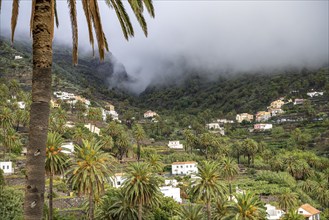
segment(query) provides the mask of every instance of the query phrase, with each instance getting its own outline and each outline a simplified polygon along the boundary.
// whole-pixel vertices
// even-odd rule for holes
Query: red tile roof
[[[305,204],[300,207],[301,208],[313,215],[320,213],[321,211],[318,210],[309,204]]]

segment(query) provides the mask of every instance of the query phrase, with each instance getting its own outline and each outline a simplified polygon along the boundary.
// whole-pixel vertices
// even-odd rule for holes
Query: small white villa
[[[309,204],[304,204],[298,208],[298,214],[300,214],[304,216],[307,220],[320,220],[320,212],[322,212],[318,210]]]
[[[235,122],[233,120],[223,119],[217,119],[217,122],[223,124],[231,124]]]
[[[315,91],[313,92],[309,92],[306,94],[310,97],[316,97],[321,96],[325,93],[323,92],[319,92]]]
[[[277,209],[276,207],[269,204],[266,204],[265,206],[267,215],[266,218],[268,220],[277,220],[281,219],[281,217],[285,214],[283,210]]]
[[[6,161],[8,162],[0,162],[0,169],[2,169],[4,174],[12,174],[14,173],[14,169],[11,161]]]
[[[158,115],[157,114],[157,113],[153,111],[149,110],[144,113],[144,118],[152,118]]]
[[[193,161],[188,161],[184,162],[176,162],[172,163],[172,174],[175,175],[187,175],[195,173],[198,173],[197,162]]]
[[[74,146],[73,142],[67,142],[69,143],[65,143],[60,147],[64,148],[66,148],[62,150],[63,153],[68,154],[73,154],[74,152]]]
[[[162,186],[164,187],[160,187],[160,191],[164,194],[165,197],[169,197],[173,198],[176,202],[181,203],[182,203],[182,200],[180,196],[180,188],[176,187],[168,186]]]
[[[123,178],[124,174],[125,173],[115,173],[115,174],[112,181],[113,187],[117,188],[121,187],[125,180],[125,178]]]
[[[254,126],[254,130],[259,130],[257,131],[262,130],[270,130],[274,127],[273,126],[272,124],[255,124]]]
[[[93,125],[90,123],[86,124],[83,126],[86,127],[89,131],[98,135],[100,134],[100,129],[94,125]]]
[[[183,144],[180,143],[180,141],[169,141],[168,146],[169,148],[174,149],[183,149]]]
[[[217,130],[221,129],[221,128],[219,124],[220,123],[208,123],[210,124],[206,124],[207,129],[212,130]]]
[[[19,55],[18,55],[13,58],[16,60],[24,58],[23,57]]]
[[[25,110],[26,105],[24,101],[18,101],[17,104],[18,104],[18,108],[23,110],[24,108]]]

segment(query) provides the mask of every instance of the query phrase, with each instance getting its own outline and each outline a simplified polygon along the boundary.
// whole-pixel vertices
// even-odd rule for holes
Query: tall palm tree
[[[292,192],[287,188],[283,188],[282,192],[277,196],[278,198],[279,207],[283,210],[286,211],[296,207],[297,205],[298,198],[298,194],[294,192]]]
[[[22,144],[20,134],[15,131],[16,130],[12,128],[8,128],[10,129],[7,129],[6,134],[3,139],[3,142],[6,150],[7,147],[10,155],[12,149],[16,149],[16,150],[20,151],[21,149]]]
[[[245,192],[247,193],[240,194],[236,194],[236,197],[235,195],[237,201],[228,206],[228,208],[230,212],[230,214],[223,219],[247,220],[253,220],[257,219],[260,220],[265,219],[266,214],[265,209],[259,198],[250,192]]]
[[[131,163],[127,169],[127,172],[124,178],[126,179],[123,185],[123,191],[128,201],[132,204],[138,206],[138,220],[142,220],[143,206],[148,205],[155,204],[159,203],[159,199],[160,191],[158,184],[158,180],[151,170],[150,166],[146,163]]]
[[[188,203],[190,204],[183,205],[181,206],[181,210],[178,211],[178,216],[179,214],[180,219],[185,220],[201,220],[205,219],[203,213],[203,206],[196,204]]]
[[[219,164],[218,164],[214,162],[205,161],[199,165],[198,168],[198,173],[197,175],[199,178],[192,182],[191,185],[190,193],[195,199],[202,200],[205,202],[207,211],[207,219],[210,220],[211,218],[211,200],[216,197],[220,195],[223,195],[226,190],[225,187],[220,181]]]
[[[110,181],[111,169],[109,166],[111,163],[112,158],[109,154],[105,153],[101,150],[102,144],[99,140],[98,142],[93,139],[91,140],[82,140],[82,146],[76,145],[74,155],[75,157],[70,169],[67,174],[69,175],[68,181],[72,186],[80,194],[88,195],[89,199],[89,218],[94,220],[94,198],[104,192],[104,184]]]
[[[27,153],[26,170],[27,179],[24,206],[25,219],[41,219],[43,211],[45,184],[45,174],[44,165],[50,107],[51,89],[52,49],[52,42],[54,34],[54,18],[56,18],[56,25],[58,25],[56,6],[56,0],[32,0],[32,5],[30,25],[33,41],[32,40],[33,60],[32,91],[32,101],[30,113],[29,145]],[[90,43],[94,49],[93,28],[96,34],[96,37],[100,59],[103,60],[105,56],[105,49],[109,50],[103,29],[97,0],[81,0],[88,27]],[[114,9],[119,20],[125,38],[133,37],[134,33],[132,25],[121,0],[107,0],[106,2],[110,7]],[[128,2],[145,34],[147,36],[147,26],[143,14],[144,4],[150,16],[154,17],[154,10],[152,0],[129,0]],[[76,0],[68,0],[68,4],[70,11],[72,27],[73,51],[73,63],[77,65],[78,59],[78,32],[76,6]],[[11,39],[13,42],[19,9],[19,0],[13,0],[13,4],[11,24],[12,30]],[[37,156],[36,152],[41,152]],[[0,11],[1,9],[1,0],[0,2]]]
[[[229,205],[229,201],[228,201],[226,196],[218,196],[214,201],[213,214],[212,218],[215,220],[221,220],[226,216],[229,214],[228,205]]]
[[[162,172],[163,170],[164,165],[161,161],[161,156],[158,154],[151,154],[147,159],[146,163],[147,162],[150,165],[151,169],[155,172]]]
[[[133,128],[134,134],[135,140],[136,138],[137,146],[137,161],[140,161],[141,150],[141,146],[142,142],[146,135],[145,136],[145,132],[143,128],[140,124],[136,124]]]
[[[62,152],[62,145],[64,140],[59,133],[51,132],[49,132],[47,137],[46,154],[46,159],[45,166],[46,172],[49,177],[49,219],[52,220],[53,218],[53,178],[55,174],[62,174],[64,173],[64,169],[68,164],[68,158],[65,153]]]
[[[229,188],[230,198],[230,202],[232,199],[232,181],[235,175],[236,176],[238,173],[238,166],[233,159],[232,159],[228,157],[224,157],[220,162],[219,168],[220,168],[221,175],[229,182]]]

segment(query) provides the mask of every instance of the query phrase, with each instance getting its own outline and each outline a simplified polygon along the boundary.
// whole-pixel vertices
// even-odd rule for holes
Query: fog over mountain
[[[305,66],[314,67],[328,63],[329,57],[329,12],[329,1],[313,1],[154,1],[156,17],[152,19],[146,14],[149,32],[149,37],[145,38],[132,13],[126,1],[125,4],[135,28],[135,37],[126,42],[120,30],[120,26],[114,11],[108,8],[104,1],[100,1],[102,19],[111,52],[124,66],[127,72],[135,80],[125,85],[135,92],[140,94],[149,84],[159,84],[171,79],[173,75],[178,75],[190,70],[202,70],[215,73],[245,71],[279,68],[291,66]],[[71,31],[70,20],[66,1],[57,1],[60,26],[55,32],[55,42],[71,45]],[[17,27],[17,36],[29,37],[29,22],[31,1],[21,1],[20,11]],[[81,52],[91,53],[85,20],[80,1],[78,3],[79,47]],[[10,36],[11,0],[4,0],[0,17],[0,35]],[[122,66],[118,64],[118,70],[122,71]]]

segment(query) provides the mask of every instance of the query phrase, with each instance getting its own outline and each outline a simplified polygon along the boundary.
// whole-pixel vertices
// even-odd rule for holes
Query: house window
[[[121,184],[120,180],[119,182],[118,180],[117,185],[120,186]]]
[[[188,168],[188,165],[186,165],[186,168]]]
[[[183,168],[183,166],[180,167]]]
[[[304,211],[299,211],[300,214],[304,213],[302,212]]]
[[[5,170],[5,167],[4,164],[2,169]]]
[[[7,169],[9,170],[9,165],[7,165]]]
[[[190,165],[190,168],[192,168],[192,165]]]
[[[175,166],[178,168],[179,168],[179,166]]]
[[[181,174],[183,174],[183,171],[181,171]]]

